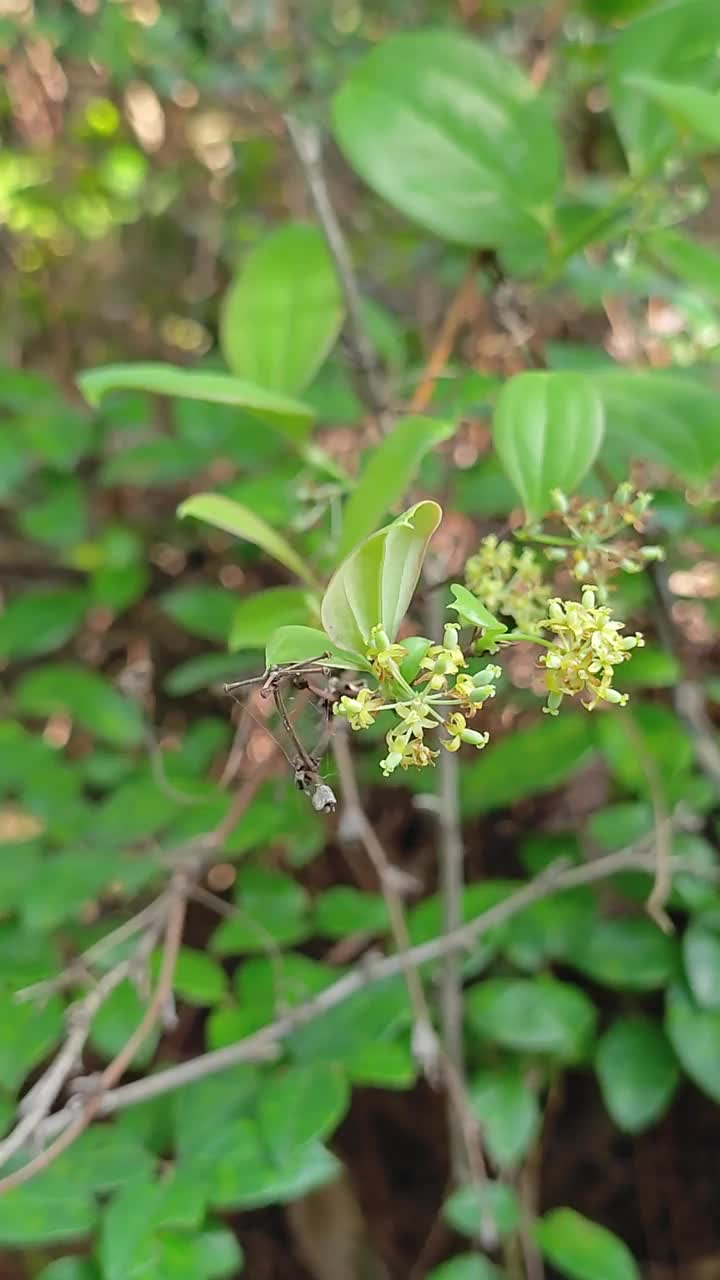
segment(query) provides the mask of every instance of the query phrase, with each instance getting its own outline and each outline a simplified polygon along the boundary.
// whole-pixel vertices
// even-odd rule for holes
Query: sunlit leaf
[[[312,586],[316,585],[312,571],[284,537],[248,508],[224,496],[210,493],[200,493],[189,498],[178,507],[179,518],[193,517],[257,546],[282,564],[298,577]]]
[[[530,371],[517,375],[505,384],[498,398],[493,421],[493,442],[504,468],[521,497],[528,519],[532,521],[539,519],[553,506],[551,495],[554,488],[571,495],[592,465],[603,439],[603,414],[602,405],[588,377],[570,372],[548,372]]]
[[[342,303],[336,272],[321,232],[313,226],[288,223],[271,232],[246,257],[224,298],[220,321],[220,339],[226,361],[234,374],[250,379],[266,390],[294,394],[301,391],[312,379],[336,339],[342,320]]]
[[[295,438],[303,438],[312,422],[313,412],[310,407],[289,397],[228,374],[185,369],[162,363],[137,363],[105,366],[83,372],[77,379],[80,389],[90,404],[96,407],[107,393],[118,390],[138,390],[173,397],[183,397],[232,405],[268,422]]]
[[[349,651],[363,653],[373,626],[380,624],[392,641],[395,637],[412,598],[420,573],[428,544],[441,519],[441,509],[436,502],[426,501],[417,504],[405,512],[391,524],[371,536],[344,561],[333,576],[323,599],[321,613],[324,629],[336,644]]]
[[[542,216],[553,201],[560,182],[560,143],[547,108],[515,64],[479,42],[456,32],[429,29],[395,35],[375,47],[354,69],[336,95],[333,106],[334,134],[353,167],[383,198],[424,227],[445,239],[473,246],[495,246],[537,235]]]
[[[375,529],[389,509],[402,498],[411,482],[424,455],[455,432],[457,424],[420,417],[411,417],[401,421],[370,453],[356,487],[344,507],[342,531],[337,551],[338,559],[344,558],[366,537]]]
[[[548,1213],[535,1224],[535,1235],[545,1258],[569,1280],[621,1280],[640,1280],[640,1271],[626,1245],[611,1232],[569,1208],[559,1208]]]

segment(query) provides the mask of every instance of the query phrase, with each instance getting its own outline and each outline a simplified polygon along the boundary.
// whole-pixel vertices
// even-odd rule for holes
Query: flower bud
[[[499,679],[502,674],[502,668],[495,664],[490,664],[478,672],[472,678],[473,684],[477,686],[485,686],[491,681]]]

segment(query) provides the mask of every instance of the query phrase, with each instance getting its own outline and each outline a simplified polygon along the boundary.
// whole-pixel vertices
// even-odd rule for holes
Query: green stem
[[[512,643],[518,641],[522,641],[540,645],[548,648],[552,647],[552,643],[538,635],[519,631],[512,631],[497,637],[496,643]]]

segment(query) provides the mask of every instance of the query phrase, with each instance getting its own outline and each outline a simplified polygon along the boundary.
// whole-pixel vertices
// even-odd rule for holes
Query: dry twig
[[[96,1114],[104,1116],[173,1091],[188,1084],[244,1063],[263,1060],[275,1056],[281,1043],[294,1031],[337,1007],[359,991],[393,977],[403,975],[408,964],[419,970],[424,966],[444,959],[446,955],[469,950],[490,931],[502,925],[535,903],[555,893],[566,892],[576,887],[600,882],[629,871],[644,871],[651,875],[655,867],[655,854],[649,840],[580,865],[568,867],[560,861],[480,915],[452,933],[412,947],[406,953],[362,959],[353,969],[317,995],[237,1043],[170,1067],[139,1080],[105,1092]],[[720,869],[701,866],[694,858],[674,856],[672,862],[673,873],[687,873],[720,885]],[[45,1141],[66,1126],[71,1107],[47,1118],[38,1135]]]

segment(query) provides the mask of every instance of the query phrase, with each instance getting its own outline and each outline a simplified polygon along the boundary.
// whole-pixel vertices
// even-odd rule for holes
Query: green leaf
[[[545,1258],[569,1280],[621,1280],[640,1280],[640,1272],[625,1244],[609,1231],[570,1208],[560,1208],[547,1213],[534,1225],[535,1236]]]
[[[336,340],[343,318],[342,300],[335,269],[321,232],[313,226],[298,223],[283,225],[269,234],[247,255],[224,298],[220,318],[220,343],[227,363],[233,373],[249,379],[268,390],[297,394],[312,380]]]
[[[385,932],[389,925],[387,907],[381,896],[361,892],[351,886],[337,885],[317,896],[314,904],[313,915],[316,929],[322,936],[339,939],[355,933],[374,933]]]
[[[399,669],[403,678],[408,684],[412,684],[420,671],[420,665],[432,643],[429,638],[418,636],[403,637],[402,644],[407,653],[399,664]]]
[[[211,1077],[204,1078],[182,1087],[172,1097],[172,1110],[174,1141],[180,1169],[191,1164],[196,1169],[213,1161],[219,1149],[225,1149],[223,1135],[240,1116],[254,1106],[259,1087],[259,1069],[249,1064],[243,1064]]]
[[[445,1219],[456,1231],[475,1238],[480,1234],[482,1217],[487,1217],[500,1238],[509,1235],[518,1227],[520,1220],[520,1208],[516,1193],[512,1187],[499,1182],[486,1181],[481,1185],[470,1185],[458,1187],[445,1202],[442,1212]]]
[[[682,789],[687,786],[687,775],[692,763],[693,747],[684,725],[669,707],[653,703],[633,703],[626,714],[631,715],[643,744],[641,754],[638,749],[636,733],[631,738],[622,722],[623,717],[603,716],[598,719],[597,730],[598,744],[606,759],[612,775],[629,791],[644,796],[649,794],[648,774],[639,755],[646,754],[654,761],[664,790],[669,797],[673,787]]]
[[[667,113],[675,124],[701,138],[712,147],[720,146],[720,94],[712,93],[690,84],[678,84],[647,75],[629,74],[625,82],[632,88],[647,96]]]
[[[26,538],[50,545],[56,553],[58,549],[71,549],[86,535],[89,517],[88,496],[76,475],[53,475],[44,473],[37,479],[33,498],[24,502],[17,508],[16,517],[19,528]]]
[[[715,300],[720,299],[720,254],[710,246],[700,242],[674,229],[666,228],[650,232],[642,242],[653,256],[682,281]]]
[[[669,1105],[677,1085],[679,1074],[676,1060],[661,1027],[646,1018],[638,1016],[617,1019],[599,1039],[595,1056],[595,1067],[606,1106],[615,1124],[626,1133],[641,1133],[664,1114]]]
[[[218,1226],[202,1232],[197,1239],[198,1251],[204,1270],[205,1280],[223,1280],[227,1277],[236,1277],[241,1274],[243,1267],[243,1252],[234,1234],[230,1229]]]
[[[678,374],[659,372],[613,372],[596,375],[595,384],[605,406],[607,449],[625,466],[630,459],[648,458],[665,466],[692,484],[705,484],[720,461],[720,439],[716,391]]]
[[[220,1209],[260,1208],[268,1205],[289,1203],[336,1179],[340,1173],[341,1167],[335,1157],[320,1143],[312,1143],[293,1150],[281,1158],[273,1157],[259,1141],[253,1142],[253,1130],[249,1125],[238,1131],[239,1144],[235,1156],[218,1168],[218,1188],[212,1202]]]
[[[720,1010],[720,913],[716,910],[702,913],[694,918],[688,926],[683,937],[682,946],[685,973],[690,989],[697,1004],[705,1009]]]
[[[38,1274],[35,1280],[97,1280],[98,1274],[93,1265],[88,1259],[76,1256],[57,1259],[44,1268]]]
[[[569,960],[573,966],[595,981],[619,990],[648,991],[663,987],[676,971],[678,957],[676,940],[665,934],[649,918],[615,918],[596,920],[582,947]]]
[[[388,526],[372,535],[345,560],[336,571],[324,595],[321,611],[323,627],[334,643],[351,652],[364,653],[372,626],[380,624],[393,641],[412,598],[420,573],[429,541],[441,520],[442,512],[437,502],[425,501],[410,508]]]
[[[367,660],[361,656],[336,647],[325,632],[316,628],[294,625],[280,626],[272,635],[266,647],[266,666],[269,667],[290,662],[307,662],[321,657],[327,665],[353,669],[370,669]]]
[[[107,393],[116,390],[139,390],[166,396],[187,398],[236,406],[269,423],[294,439],[302,439],[311,425],[313,414],[311,408],[303,403],[228,374],[184,369],[161,363],[139,363],[106,366],[83,372],[77,379],[79,388],[90,404],[96,407]]]
[[[338,560],[342,560],[365,538],[372,533],[387,512],[402,498],[414,478],[420,463],[426,453],[453,435],[457,428],[457,423],[443,422],[424,417],[410,417],[400,421],[395,427],[372,451],[366,461],[356,487],[344,506],[342,530],[337,551]]]
[[[309,618],[311,610],[307,592],[301,588],[289,587],[273,587],[238,601],[234,605],[230,629],[229,646],[231,650],[263,649],[277,629],[286,626],[304,624]]]
[[[371,51],[354,69],[333,100],[333,121],[336,138],[351,164],[367,183],[392,205],[438,236],[464,245],[492,247],[536,236],[543,217],[553,202],[560,183],[560,143],[544,101],[538,98],[518,67],[478,41],[448,30],[426,30],[393,36]]]
[[[15,703],[18,711],[30,716],[43,717],[67,713],[93,736],[118,746],[129,747],[138,745],[143,739],[142,715],[138,705],[112,687],[109,681],[95,671],[69,663],[47,665],[26,674],[15,687]]]
[[[271,957],[259,956],[246,959],[238,968],[234,980],[239,1007],[221,1011],[229,1015],[224,1018],[219,1014],[214,1017],[212,1047],[219,1047],[269,1023],[281,1012],[307,1000],[335,981],[341,975],[337,970],[297,953],[291,952]]]
[[[146,1006],[133,985],[126,981],[117,986],[102,1006],[93,1023],[89,1039],[96,1051],[106,1060],[111,1060],[121,1051],[142,1020]],[[146,1067],[152,1059],[161,1033],[156,1029],[148,1034],[133,1056],[132,1065],[136,1068]]]
[[[515,375],[503,386],[497,401],[493,421],[493,442],[505,470],[520,495],[529,521],[539,520],[553,507],[551,492],[556,488],[571,496],[592,465],[603,439],[603,408],[590,380],[579,373],[530,371]]]
[[[593,745],[593,726],[589,716],[569,714],[558,718],[545,717],[529,728],[515,731],[482,753],[478,759],[466,764],[461,772],[461,796],[464,813],[471,815],[505,807],[526,796],[546,792],[561,784],[589,759]]]
[[[233,595],[223,588],[208,584],[195,586],[179,587],[162,595],[158,602],[164,613],[189,633],[221,643],[227,640],[230,630],[236,605]]]
[[[23,1248],[34,1245],[52,1245],[66,1241],[83,1239],[94,1229],[97,1214],[94,1198],[89,1192],[74,1185],[63,1172],[51,1167],[23,1185],[0,1196],[0,1245],[12,1248]]]
[[[206,1006],[219,1003],[226,994],[227,979],[221,965],[206,953],[183,946],[179,951],[173,979],[173,986],[178,995],[191,1004]],[[161,960],[161,951],[156,951],[153,956],[152,973],[155,981],[159,975]]]
[[[404,981],[393,978],[376,984],[371,988],[359,991],[311,1022],[293,1032],[287,1043],[290,1056],[298,1062],[328,1061],[346,1063],[364,1050],[367,1044],[390,1041],[409,1025],[410,1011]]]
[[[13,994],[2,992],[0,996],[0,1020],[3,1030],[0,1042],[0,1078],[7,1089],[14,1089],[20,1085],[30,1070],[40,1063],[62,1034],[63,1025],[62,1008],[57,998],[53,997],[43,1005],[36,1003],[16,1003]],[[0,1205],[4,1205],[4,1199],[0,1198]]]
[[[524,1080],[521,1072],[513,1063],[505,1067],[484,1071],[473,1078],[469,1092],[472,1109],[478,1120],[483,1134],[483,1141],[491,1158],[500,1169],[513,1168],[520,1163],[531,1147],[539,1131],[541,1118],[537,1097]]]
[[[688,1076],[709,1096],[720,1103],[720,1011],[701,1009],[694,1003],[690,994],[682,985],[676,984],[666,993],[665,1029],[676,1055]]]
[[[405,1043],[398,1041],[368,1042],[355,1052],[344,1059],[343,1065],[349,1079],[355,1085],[377,1088],[392,1089],[408,1089],[416,1082],[417,1068],[408,1039]]]
[[[461,584],[452,584],[449,588],[456,601],[446,607],[457,612],[459,624],[471,626],[481,629],[483,639],[488,647],[492,646],[496,638],[508,630],[507,626],[494,617],[470,591]]]
[[[467,1016],[473,1030],[482,1037],[509,1049],[530,1053],[548,1054],[565,1062],[577,1062],[584,1057],[595,1026],[595,1010],[587,996],[578,988],[549,977],[540,977],[529,979],[493,978],[470,987],[466,1001]]]
[[[640,17],[623,28],[616,36],[610,50],[608,79],[612,109],[633,172],[637,174],[653,172],[674,139],[674,133],[665,111],[645,95],[638,93],[628,82],[628,76],[648,75],[709,89],[717,87],[717,46],[720,39],[720,11],[705,0],[675,0]]]
[[[122,1130],[115,1123],[90,1129],[84,1133],[57,1159],[55,1172],[78,1189],[101,1193],[113,1191],[148,1172],[153,1162],[153,1158],[136,1135]]]
[[[185,500],[178,509],[179,518],[193,517],[255,545],[282,564],[294,574],[312,587],[316,585],[312,571],[290,545],[285,538],[248,508],[224,496],[210,493],[199,493]]]
[[[215,932],[211,941],[211,950],[221,955],[247,951],[254,952],[267,950],[274,945],[290,945],[306,938],[310,929],[306,893],[291,877],[257,867],[246,867],[238,874],[235,893],[238,913],[237,918],[224,921]]]
[[[263,1136],[272,1152],[280,1159],[305,1145],[330,1136],[344,1115],[349,1101],[349,1090],[344,1072],[335,1064],[319,1062],[284,1069],[265,1081],[260,1096],[257,1115]]]
[[[242,654],[237,654],[212,652],[199,655],[174,667],[163,680],[163,689],[173,697],[183,697],[200,689],[206,692],[210,686],[216,694],[221,692],[220,684],[256,674],[256,655],[250,652]]]
[[[477,1253],[459,1255],[435,1268],[428,1275],[428,1280],[503,1280],[502,1274],[492,1262]]]
[[[76,589],[57,590],[28,592],[9,601],[0,617],[0,657],[11,660],[34,657],[48,653],[63,646],[79,628],[89,605],[87,593]]]

